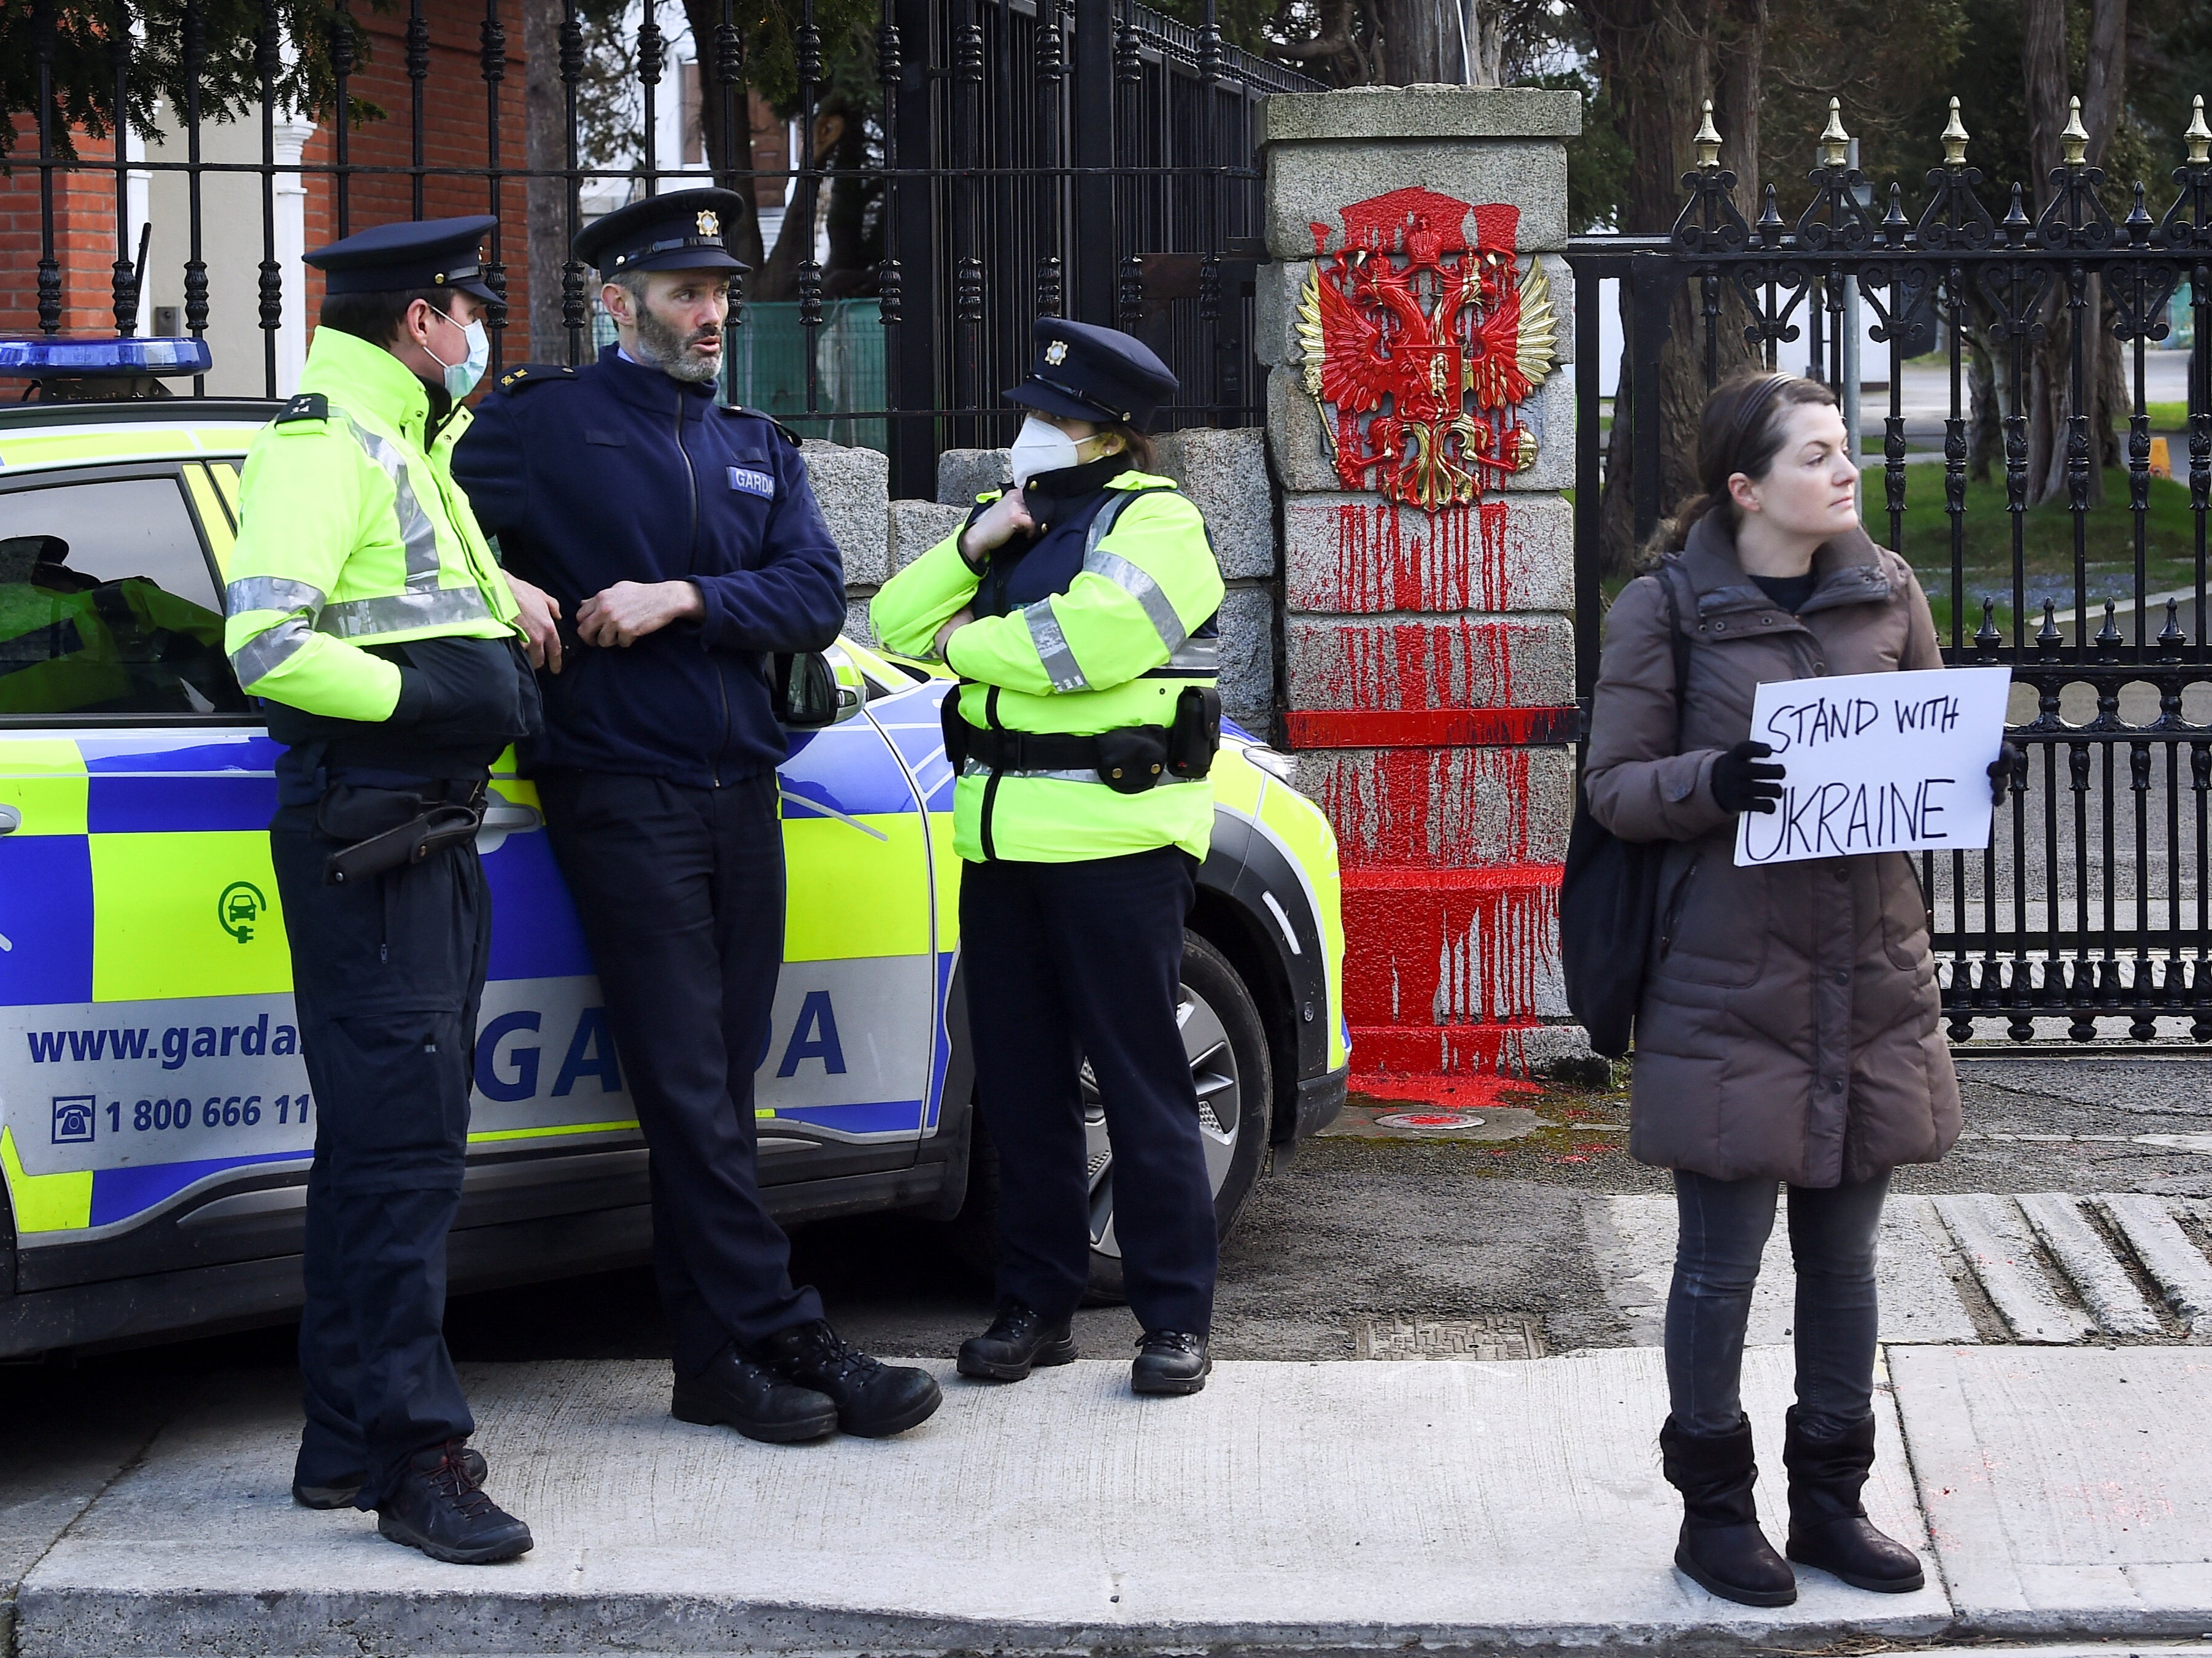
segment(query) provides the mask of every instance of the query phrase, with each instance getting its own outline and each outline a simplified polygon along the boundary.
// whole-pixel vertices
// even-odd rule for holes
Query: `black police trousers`
[[[324,864],[334,844],[311,833],[312,809],[284,808],[270,828],[272,855],[293,960],[295,997],[315,1118],[314,1154],[308,1181],[300,1357],[307,1421],[295,1478],[304,1486],[362,1483],[356,1506],[372,1509],[393,1492],[412,1453],[471,1434],[475,1424],[443,1339],[447,1239],[462,1192],[477,1010],[489,960],[490,900],[476,849],[466,845],[352,886],[325,885]]]
[[[1061,863],[994,861],[963,865],[960,908],[963,975],[983,1125],[999,1158],[999,1291],[1055,1321],[1074,1312],[1088,1281],[1091,1242],[1089,1187],[1079,1072],[1089,1058],[1111,1139],[1114,1223],[1129,1305],[1146,1331],[1209,1332],[1217,1263],[1217,1231],[1195,1095],[1177,1017],[1186,920],[1194,899],[1197,859],[1170,846],[1120,857]]]
[[[732,1340],[746,1348],[783,1329],[823,1316],[816,1291],[791,1284],[788,1241],[763,1205],[758,1186],[754,1072],[767,1050],[784,938],[785,883],[777,775],[772,771],[717,789],[690,787],[651,777],[559,770],[536,776],[553,850],[578,909],[603,992],[624,1078],[650,1151],[655,1268],[678,1375],[697,1375]]]

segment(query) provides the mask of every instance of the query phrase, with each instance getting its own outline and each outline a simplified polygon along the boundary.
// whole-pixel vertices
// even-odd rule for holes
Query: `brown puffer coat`
[[[1906,563],[1858,531],[1823,545],[1814,562],[1817,585],[1799,617],[1774,604],[1740,568],[1730,531],[1711,514],[1693,526],[1675,582],[1682,623],[1693,639],[1678,752],[1674,654],[1658,575],[1634,580],[1613,605],[1606,627],[1585,777],[1589,811],[1622,840],[1672,841],[1662,866],[1659,915],[1635,1031],[1631,1151],[1642,1162],[1729,1180],[1762,1175],[1816,1188],[1862,1181],[1899,1163],[1936,1161],[1954,1144],[1962,1126],[1957,1080],[1942,1031],[1922,890],[1910,856],[1899,853],[1738,868],[1734,862],[1735,818],[1714,802],[1709,778],[1718,755],[1748,737],[1755,688],[1766,681],[1942,666],[1928,603]]]

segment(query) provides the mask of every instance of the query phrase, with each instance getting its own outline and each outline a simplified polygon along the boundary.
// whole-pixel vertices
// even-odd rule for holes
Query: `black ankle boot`
[[[379,1506],[379,1532],[384,1538],[418,1549],[433,1558],[455,1564],[489,1564],[513,1558],[532,1549],[532,1536],[526,1523],[499,1508],[473,1478],[462,1456],[463,1446],[457,1441],[416,1454],[395,1492]]]
[[[935,1412],[942,1400],[939,1387],[929,1372],[917,1368],[888,1366],[846,1344],[826,1321],[817,1321],[778,1332],[761,1343],[754,1357],[764,1369],[799,1387],[826,1395],[836,1409],[838,1424],[845,1432],[860,1436],[886,1437],[914,1427]]]
[[[837,1406],[825,1394],[793,1383],[738,1355],[733,1344],[717,1353],[705,1371],[695,1376],[674,1378],[670,1413],[678,1420],[696,1424],[726,1424],[749,1438],[768,1443],[797,1443],[833,1433],[839,1423]]]
[[[1680,1429],[1670,1415],[1659,1435],[1665,1479],[1682,1494],[1685,1513],[1674,1562],[1683,1572],[1714,1594],[1743,1605],[1766,1607],[1790,1605],[1796,1600],[1796,1579],[1790,1565],[1773,1551],[1759,1527],[1753,1492],[1757,1477],[1749,1418],[1741,1417],[1735,1430],[1712,1436],[1691,1436]]]
[[[1033,1367],[1065,1365],[1075,1362],[1078,1355],[1068,1320],[1049,1321],[1019,1300],[1011,1298],[1001,1303],[992,1325],[983,1333],[963,1343],[957,1357],[958,1373],[969,1378],[1011,1382],[1027,1378]]]
[[[1788,1411],[1784,1452],[1791,1515],[1786,1552],[1790,1560],[1824,1570],[1854,1588],[1881,1593],[1911,1593],[1924,1586],[1923,1564],[1911,1549],[1881,1533],[1867,1518],[1860,1497],[1875,1455],[1875,1423],[1871,1415],[1833,1438],[1814,1440],[1802,1432],[1796,1407]]]

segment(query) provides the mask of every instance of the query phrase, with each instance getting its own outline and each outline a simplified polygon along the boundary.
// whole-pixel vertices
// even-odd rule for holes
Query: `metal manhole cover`
[[[1356,1357],[1362,1359],[1465,1358],[1488,1361],[1526,1360],[1545,1357],[1548,1351],[1540,1316],[1508,1314],[1456,1318],[1431,1318],[1416,1315],[1379,1318],[1358,1317],[1352,1321]]]
[[[1483,1127],[1485,1122],[1483,1116],[1467,1113],[1447,1111],[1417,1111],[1393,1113],[1376,1116],[1374,1121],[1377,1126],[1393,1128],[1419,1129],[1450,1129]]]

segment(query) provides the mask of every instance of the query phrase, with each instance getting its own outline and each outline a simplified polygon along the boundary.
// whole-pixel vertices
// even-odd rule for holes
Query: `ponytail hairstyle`
[[[1837,405],[1834,393],[1819,380],[1781,373],[1752,373],[1734,377],[1718,386],[1709,397],[1701,417],[1698,459],[1698,490],[1658,526],[1649,551],[1659,555],[1683,548],[1693,526],[1710,513],[1717,513],[1732,535],[1741,515],[1729,490],[1729,478],[1740,472],[1756,482],[1769,473],[1784,440],[1785,411],[1792,406],[1811,404]]]

